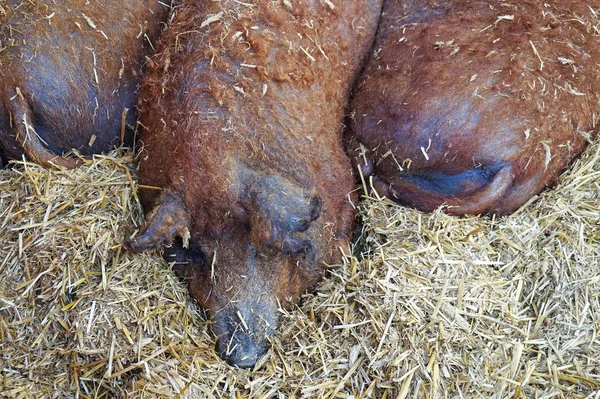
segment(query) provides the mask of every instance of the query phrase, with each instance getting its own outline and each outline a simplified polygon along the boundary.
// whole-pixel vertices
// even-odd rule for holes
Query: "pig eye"
[[[310,221],[313,221],[319,218],[322,207],[322,199],[316,196],[311,198],[310,203]]]
[[[282,252],[288,255],[305,257],[310,256],[314,253],[314,247],[310,240],[300,240],[289,237],[286,237],[282,244]]]
[[[183,247],[182,241],[179,237],[171,244],[164,246],[163,258],[168,264],[183,265],[187,265],[198,268],[205,268],[207,265],[206,256],[201,250],[192,246],[188,248]]]

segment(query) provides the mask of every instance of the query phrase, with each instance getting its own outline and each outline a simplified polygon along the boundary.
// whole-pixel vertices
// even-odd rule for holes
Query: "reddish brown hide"
[[[154,209],[140,236],[126,243],[136,251],[172,242],[178,235],[191,244],[187,252],[177,245],[166,251],[176,260],[175,271],[188,280],[191,293],[211,314],[219,354],[231,364],[250,368],[267,349],[267,339],[277,325],[279,305],[288,309],[322,276],[323,264],[340,261],[340,248],[347,248],[355,213],[348,197],[354,188],[349,159],[344,155],[341,134],[341,124],[350,86],[373,40],[382,3],[373,0],[289,1],[258,0],[249,2],[189,0],[177,8],[172,24],[161,37],[161,48],[142,85],[140,119],[145,128],[141,133],[140,184],[162,187],[162,192],[142,189],[141,196],[145,210]]]
[[[122,144],[131,145],[136,117],[134,107],[139,74],[144,58],[151,49],[151,42],[157,37],[168,14],[170,1],[146,0],[62,0],[21,1],[13,0],[0,7],[0,166],[9,159],[19,159],[24,154],[30,159],[46,166],[53,164],[68,167],[77,166],[79,159],[62,156],[73,149],[83,156],[101,152]]]
[[[351,106],[354,116],[346,139],[354,162],[379,194],[428,212],[445,203],[447,212],[452,214],[511,213],[546,186],[553,184],[561,172],[595,135],[600,91],[598,63],[600,56],[600,38],[597,31],[600,1],[561,0],[481,1],[386,1],[374,51],[358,87]]]

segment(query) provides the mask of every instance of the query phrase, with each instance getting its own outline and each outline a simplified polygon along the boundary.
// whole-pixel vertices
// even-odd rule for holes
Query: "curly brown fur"
[[[597,61],[600,57],[600,37],[597,31],[599,1],[545,1],[529,0],[509,2],[497,0],[439,1],[387,0],[374,51],[358,87],[351,106],[354,116],[346,140],[354,162],[379,193],[396,201],[428,211],[442,205],[452,214],[507,213],[513,212],[546,186],[553,184],[561,172],[595,135],[600,95]]]
[[[380,2],[370,0],[304,1],[213,1],[199,2],[189,0],[177,9],[172,24],[162,37],[160,51],[144,80],[141,92],[141,123],[146,127],[140,136],[144,146],[140,156],[140,182],[181,194],[192,221],[190,250],[200,250],[207,256],[207,264],[176,265],[177,273],[188,279],[192,295],[212,313],[215,330],[219,336],[218,351],[232,364],[249,368],[266,349],[266,338],[277,325],[279,305],[290,308],[321,277],[324,263],[340,261],[340,248],[347,248],[355,212],[348,198],[354,187],[350,164],[343,151],[341,139],[341,124],[350,86],[373,39],[381,7]],[[155,191],[142,191],[142,202],[147,211],[161,204]],[[191,258],[178,250],[174,250],[174,260]]]

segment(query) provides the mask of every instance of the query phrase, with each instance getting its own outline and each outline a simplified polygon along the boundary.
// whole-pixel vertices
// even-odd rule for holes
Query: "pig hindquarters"
[[[600,2],[526,0],[517,2],[491,1],[388,1],[385,6],[373,54],[359,83],[351,107],[354,116],[346,139],[349,152],[355,164],[379,194],[401,203],[427,211],[446,204],[446,211],[453,214],[508,213],[513,212],[546,186],[551,185],[573,158],[579,154],[595,134],[600,92],[597,61],[600,57],[600,37],[595,29],[600,21],[593,9],[600,7]]]
[[[121,144],[132,145],[136,115],[134,107],[139,75],[144,58],[151,49],[151,43],[157,36],[168,13],[170,1],[144,0],[68,0],[54,1],[43,0],[39,1],[11,1],[0,14],[0,164],[26,155],[29,159],[46,166],[53,164],[73,168],[81,161],[64,155],[73,149],[83,156],[103,152]]]

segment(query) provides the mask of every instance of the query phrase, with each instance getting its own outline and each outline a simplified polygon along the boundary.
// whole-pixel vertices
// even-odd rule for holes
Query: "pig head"
[[[299,300],[301,294],[316,283],[321,276],[322,261],[338,261],[338,247],[346,247],[352,220],[348,211],[341,231],[335,232],[339,237],[332,237],[320,217],[322,202],[321,198],[284,179],[261,173],[242,173],[239,184],[239,199],[227,226],[222,226],[216,234],[203,234],[201,238],[193,234],[193,219],[181,193],[169,190],[161,194],[158,205],[150,216],[144,230],[135,239],[127,241],[126,245],[137,251],[166,243],[165,260],[172,264],[176,274],[188,282],[191,295],[205,308],[211,310],[214,331],[217,336],[217,352],[230,363],[240,367],[251,367],[268,348],[267,338],[277,326],[279,307],[290,308]]]

